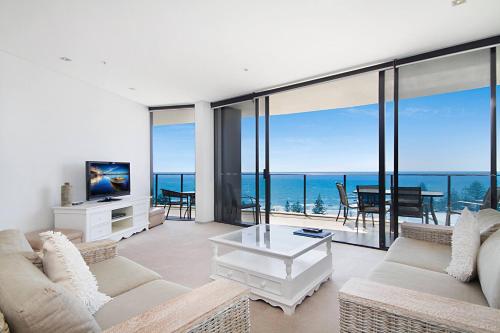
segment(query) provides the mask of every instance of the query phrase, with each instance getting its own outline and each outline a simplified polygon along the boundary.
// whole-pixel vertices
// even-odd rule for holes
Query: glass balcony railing
[[[354,192],[357,185],[378,185],[378,173],[366,173],[271,173],[271,212],[324,216],[337,216],[340,204],[340,199],[338,191],[335,185],[338,182],[344,184],[347,194],[355,202],[356,196]],[[433,198],[433,208],[439,224],[445,224],[448,217],[454,212],[461,210],[466,206],[473,210],[478,210],[488,191],[490,182],[490,177],[488,173],[430,173],[423,172],[419,173],[399,173],[399,187],[418,186],[424,191],[440,192],[439,196]],[[153,180],[153,203],[161,203],[161,188],[182,191],[195,191],[195,173],[155,173]],[[255,174],[249,173],[242,173],[241,196],[246,197],[256,197],[255,190]],[[260,192],[259,199],[263,212],[265,203],[264,197],[265,189],[263,175],[260,174]],[[385,188],[389,191],[394,183],[394,175],[387,174]]]

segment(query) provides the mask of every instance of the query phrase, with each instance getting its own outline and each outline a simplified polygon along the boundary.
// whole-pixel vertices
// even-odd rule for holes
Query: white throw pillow
[[[43,244],[43,270],[50,280],[63,286],[71,293],[83,302],[92,315],[103,305],[112,299],[110,297],[98,291],[97,281],[94,275],[90,272],[89,268],[75,245],[68,240],[67,237],[59,232],[48,231],[40,234]]]
[[[463,282],[467,282],[470,281],[476,277],[476,267],[477,257],[480,245],[480,235],[479,228],[476,217],[465,207],[453,230],[452,239],[452,258],[450,263],[446,270],[448,274]]]
[[[488,208],[478,211],[477,217],[481,238],[481,244],[490,236],[498,230],[500,230],[500,212],[494,209]]]

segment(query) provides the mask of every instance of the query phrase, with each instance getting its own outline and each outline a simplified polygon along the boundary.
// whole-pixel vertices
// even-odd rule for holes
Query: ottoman
[[[66,236],[71,242],[75,244],[82,243],[83,239],[83,232],[78,230],[68,229],[56,228],[54,229],[48,229],[35,231],[27,233],[25,235],[27,239],[33,250],[37,252],[42,250],[43,244],[39,234],[46,231],[52,230],[56,232],[60,232]]]
[[[160,207],[151,207],[149,213],[149,228],[150,228],[163,224],[165,220],[165,212],[164,208]]]

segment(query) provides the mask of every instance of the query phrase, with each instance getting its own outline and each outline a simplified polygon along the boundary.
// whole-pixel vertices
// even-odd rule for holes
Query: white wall
[[[206,222],[210,222],[214,220],[214,114],[209,102],[199,102],[195,104],[195,137],[196,185],[196,222],[202,223]]]
[[[131,190],[133,195],[149,195],[149,116],[146,107],[77,80],[46,69],[4,53],[0,53],[0,229],[13,228],[29,231],[53,226],[53,217],[51,207],[60,203],[60,185],[67,180],[73,185],[73,200],[85,200],[85,160],[129,161],[131,165]]]

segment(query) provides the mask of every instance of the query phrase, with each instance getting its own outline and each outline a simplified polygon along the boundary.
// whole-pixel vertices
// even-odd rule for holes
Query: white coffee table
[[[254,300],[261,299],[274,306],[281,307],[286,314],[290,315],[294,313],[296,306],[302,302],[306,296],[310,296],[319,288],[321,284],[329,279],[333,271],[331,247],[332,235],[322,238],[312,238],[293,235],[293,232],[301,228],[277,225],[258,225],[210,238],[213,246],[212,272],[211,279],[225,278],[248,286],[251,290],[250,298]],[[223,255],[222,247],[226,250]]]

